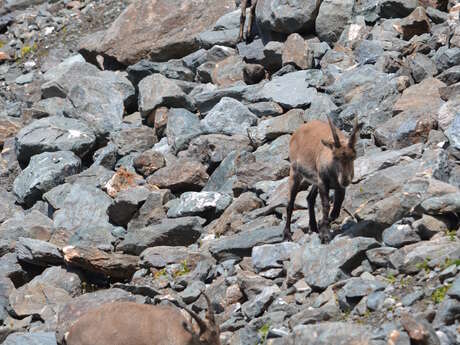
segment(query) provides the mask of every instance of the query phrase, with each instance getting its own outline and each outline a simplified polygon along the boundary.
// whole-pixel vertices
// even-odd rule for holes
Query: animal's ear
[[[355,145],[357,140],[357,135],[362,126],[362,124],[359,124],[358,120],[358,116],[356,116],[354,122],[354,124],[352,132],[350,135],[349,142],[348,144],[350,148],[354,148]]]
[[[322,139],[321,141],[323,145],[327,147],[331,150],[334,150],[335,147],[335,143],[332,141],[330,141]]]

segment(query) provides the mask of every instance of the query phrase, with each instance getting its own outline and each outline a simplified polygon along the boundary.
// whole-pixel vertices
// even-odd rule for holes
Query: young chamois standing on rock
[[[220,333],[219,328],[216,324],[209,297],[203,294],[208,304],[207,321],[202,320],[195,312],[183,307],[193,318],[200,328],[199,334],[194,333],[192,328],[178,309],[170,306],[156,306],[139,304],[132,302],[117,302],[106,304],[89,312],[78,320],[70,329],[65,338],[67,345],[220,345]]]
[[[310,231],[318,232],[314,208],[317,195],[319,190],[322,207],[322,220],[320,224],[320,237],[323,243],[329,239],[329,222],[338,218],[345,195],[346,187],[351,183],[354,176],[354,161],[356,157],[355,145],[359,129],[357,116],[355,120],[353,129],[349,139],[334,126],[330,118],[328,117],[328,124],[322,121],[315,120],[303,125],[297,129],[290,140],[289,155],[291,164],[289,180],[289,200],[287,208],[286,221],[284,232],[285,239],[291,240],[291,232],[290,225],[295,199],[301,185],[312,186],[307,198],[309,211],[309,219]],[[333,209],[329,215],[330,205],[329,193],[330,189],[335,189]]]
[[[243,41],[244,37],[244,29],[246,18],[246,10],[249,5],[250,7],[250,12],[248,21],[248,25],[246,37],[247,42],[251,37],[253,21],[254,21],[257,2],[257,0],[242,0],[241,3],[240,29],[239,36],[239,42]]]

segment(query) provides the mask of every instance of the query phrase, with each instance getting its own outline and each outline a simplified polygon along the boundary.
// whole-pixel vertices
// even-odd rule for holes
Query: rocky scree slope
[[[6,344],[62,344],[63,335],[77,318],[96,305],[123,300],[145,303],[184,303],[200,313],[207,307],[201,292],[209,294],[222,329],[222,344],[401,344],[452,345],[460,342],[460,162],[460,3],[450,0],[334,0],[258,1],[256,36],[249,42],[237,43],[240,12],[235,1],[88,1],[5,0],[0,15],[0,150],[0,339]],[[341,217],[331,226],[335,238],[325,246],[308,230],[307,191],[298,194],[293,220],[294,242],[283,242],[282,233],[287,195],[289,137],[302,123],[329,115],[343,131],[350,131],[355,114],[363,126],[358,144],[354,183],[348,189]]]

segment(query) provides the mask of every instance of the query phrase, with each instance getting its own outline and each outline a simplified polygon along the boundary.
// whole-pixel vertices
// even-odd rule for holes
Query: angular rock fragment
[[[19,203],[31,206],[37,201],[40,200],[42,195],[65,181],[66,177],[80,173],[81,163],[80,158],[70,151],[59,151],[57,152],[45,152],[32,157],[28,166],[15,180],[13,187],[14,192],[17,197]]]

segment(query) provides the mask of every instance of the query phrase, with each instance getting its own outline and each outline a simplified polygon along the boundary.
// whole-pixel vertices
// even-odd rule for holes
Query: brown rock
[[[209,177],[204,166],[200,163],[182,159],[179,159],[164,167],[158,170],[147,179],[147,183],[155,186],[161,189],[170,189],[173,193],[182,190],[195,191],[200,190],[206,183]]]
[[[146,177],[152,174],[159,169],[165,166],[165,160],[162,154],[156,151],[149,150],[144,152],[140,155],[134,159],[133,165],[137,172],[141,174]]]
[[[414,344],[423,345],[427,345],[439,343],[439,340],[434,329],[426,320],[420,319],[420,320],[413,317],[409,314],[405,313],[401,315],[400,322]]]
[[[6,139],[13,136],[20,130],[21,126],[20,122],[19,121],[7,118],[0,118],[0,148],[2,148]],[[0,59],[1,61],[1,56]]]
[[[396,113],[402,112],[408,110],[422,112],[426,114],[435,114],[443,103],[439,91],[440,88],[446,86],[444,83],[434,78],[424,79],[420,84],[414,85],[404,90],[402,97],[397,101],[393,107],[393,111]]]
[[[249,193],[244,193],[239,197],[233,201],[233,202],[224,212],[216,222],[211,225],[208,231],[217,235],[227,235],[233,232],[237,232],[237,229],[241,227],[244,222],[243,218],[243,214],[259,208],[263,206],[263,203],[255,194],[247,192]]]
[[[243,69],[244,79],[245,83],[249,85],[257,84],[263,80],[266,76],[266,72],[264,67],[262,65],[256,64],[246,64]]]
[[[155,61],[166,61],[173,58],[180,58],[198,49],[198,42],[195,37],[200,33],[212,27],[218,18],[235,9],[234,0],[136,0],[128,6],[109,28],[107,31],[93,34],[84,38],[80,44],[80,51],[87,59],[94,61],[97,55],[101,54],[109,57],[124,65],[131,65],[144,58],[149,58]]]
[[[448,0],[419,0],[419,4],[425,8],[430,7],[432,7],[442,11],[446,11],[447,10]]]
[[[0,62],[2,62],[10,60],[11,58],[8,54],[4,52],[0,52]]]
[[[168,120],[168,116],[169,108],[165,107],[159,107],[157,108],[151,112],[147,118],[147,125],[153,127],[158,137],[162,137],[166,128]]]
[[[71,266],[82,268],[83,270],[102,275],[117,280],[121,280],[130,279],[134,273],[138,268],[138,257],[130,255],[118,253],[107,253],[95,248],[86,248],[80,247],[68,246],[63,248],[64,260]]]
[[[292,33],[288,38],[285,43],[282,56],[282,61],[283,65],[291,64],[295,66],[300,69],[307,69],[312,68],[313,60],[313,54],[310,50],[306,41],[297,33]]]
[[[424,8],[422,7],[417,7],[409,16],[401,20],[401,28],[404,41],[405,40],[410,40],[413,36],[431,32],[431,25],[428,17]]]
[[[112,177],[105,186],[106,191],[111,197],[115,197],[120,191],[128,189],[133,186],[137,186],[142,179],[142,177],[134,173],[128,171],[122,166]]]
[[[25,285],[14,291],[10,294],[9,299],[10,304],[16,315],[23,317],[31,315],[39,315],[45,320],[55,314],[54,309],[60,304],[69,302],[72,298],[64,289],[41,283],[31,283]]]
[[[452,100],[456,100],[460,99],[460,82],[455,84],[448,86],[440,88],[439,90],[441,98],[446,101]]]
[[[216,63],[211,75],[212,81],[216,85],[224,87],[230,86],[235,83],[239,81],[244,81],[244,70],[245,64],[241,56],[235,55],[234,56],[230,56],[220,62]]]

